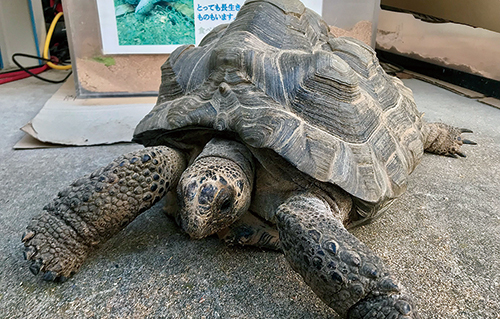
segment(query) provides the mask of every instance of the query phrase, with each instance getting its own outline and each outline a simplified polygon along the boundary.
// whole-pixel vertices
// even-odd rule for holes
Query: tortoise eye
[[[217,190],[213,185],[209,184],[205,185],[204,185],[200,191],[198,198],[199,205],[200,204],[205,204],[203,205],[209,204],[211,203]]]
[[[225,213],[232,209],[233,205],[234,197],[234,191],[232,187],[228,187],[220,190],[218,195],[215,201],[215,205],[214,209],[218,207],[218,211],[224,213]]]
[[[232,205],[232,201],[229,199],[228,199],[224,201],[220,208],[221,211],[226,211],[230,209]]]

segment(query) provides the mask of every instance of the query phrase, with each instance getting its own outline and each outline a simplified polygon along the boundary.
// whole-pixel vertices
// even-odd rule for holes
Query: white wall
[[[475,74],[500,81],[500,33],[478,28],[450,23],[438,24],[424,22],[415,18],[409,14],[399,13],[382,10],[379,17],[377,40],[377,47],[394,53],[398,53],[428,62]]]
[[[0,0],[0,49],[5,70],[16,67],[11,59],[12,53],[24,53],[34,55],[42,54],[43,46],[43,42],[45,38],[45,27],[43,19],[43,12],[40,0],[33,0],[33,8],[38,39],[39,39],[39,52],[35,45],[35,38],[33,33],[32,22],[30,15],[30,4],[29,0]],[[30,66],[39,65],[37,60],[19,58],[18,61],[24,66]]]

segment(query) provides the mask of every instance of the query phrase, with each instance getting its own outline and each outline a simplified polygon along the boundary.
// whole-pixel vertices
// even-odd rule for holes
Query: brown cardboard
[[[405,11],[419,13],[448,20],[452,22],[464,24],[491,30],[492,31],[500,32],[500,2],[497,0],[442,0],[426,1],[404,0],[381,0],[381,5],[396,8]]]
[[[25,134],[22,139],[17,142],[13,148],[17,150],[31,149],[48,148],[64,147],[64,145],[60,145],[49,143],[45,143],[38,140],[31,135]],[[26,126],[22,128],[23,131],[30,124],[26,124]]]
[[[76,94],[73,80],[71,76],[48,101],[36,116],[26,125],[21,129],[27,134],[43,143],[66,145],[78,145],[82,146],[117,143],[122,142],[130,142],[136,125],[153,107],[157,97],[100,98],[86,99],[75,99]],[[46,147],[46,144],[34,144],[32,140],[23,139],[15,148],[29,148]]]
[[[478,101],[485,104],[495,107],[499,109],[500,109],[500,100],[490,97],[485,97],[487,98],[479,99]]]

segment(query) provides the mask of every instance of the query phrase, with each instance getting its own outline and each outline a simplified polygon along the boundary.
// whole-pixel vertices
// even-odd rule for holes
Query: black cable
[[[52,8],[53,12],[57,13],[55,12],[57,12],[56,8],[60,1],[59,0],[55,0]]]
[[[12,55],[12,59],[15,64],[22,70],[34,77],[43,81],[55,84],[62,83],[66,81],[72,73],[72,71],[70,71],[64,79],[60,80],[52,80],[41,77],[38,75],[33,73],[26,68],[21,65],[18,61],[14,58],[18,56],[22,57],[31,58],[41,60],[46,62],[50,62],[52,60],[37,56],[21,53],[16,53]]]
[[[10,74],[18,72],[23,70],[19,68],[15,68],[17,69],[8,69],[7,71],[1,72],[0,71],[0,75]],[[24,67],[29,70],[36,69],[42,67],[39,65],[33,65],[35,66]]]

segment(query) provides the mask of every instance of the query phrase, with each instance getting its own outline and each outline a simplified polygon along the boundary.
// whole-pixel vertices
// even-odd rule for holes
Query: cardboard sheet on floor
[[[485,97],[487,98],[479,99],[478,101],[485,104],[495,107],[500,109],[500,99],[496,99],[491,97]]]
[[[74,80],[70,77],[61,87],[46,103],[37,115],[21,129],[30,137],[36,140],[25,137],[13,147],[17,149],[48,147],[45,143],[65,145],[83,146],[124,142],[130,142],[136,125],[153,107],[156,101],[156,97],[99,98],[85,99],[76,99]]]

